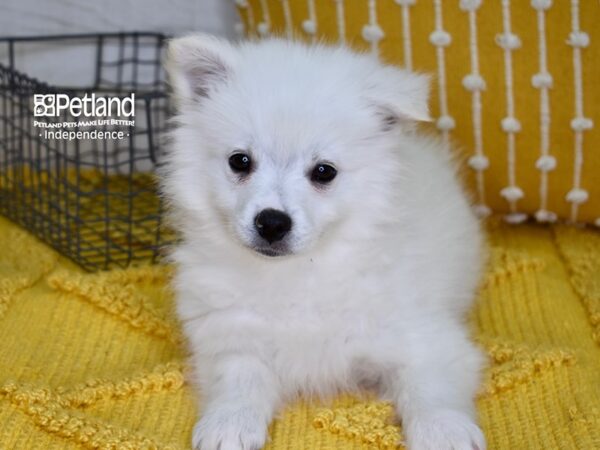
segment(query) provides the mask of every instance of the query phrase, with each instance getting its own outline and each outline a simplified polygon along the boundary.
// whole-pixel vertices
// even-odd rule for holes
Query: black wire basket
[[[24,227],[87,270],[125,267],[134,262],[156,262],[172,236],[161,220],[162,209],[154,174],[161,157],[161,135],[166,131],[169,108],[161,62],[165,38],[161,33],[130,33],[86,34],[37,37],[0,38],[0,51],[4,45],[7,65],[0,63],[0,213]],[[20,66],[21,46],[33,46],[39,52],[44,52],[44,45],[86,48],[94,55],[85,67],[94,71],[89,74],[90,82],[82,87],[54,85],[40,81],[29,75]]]

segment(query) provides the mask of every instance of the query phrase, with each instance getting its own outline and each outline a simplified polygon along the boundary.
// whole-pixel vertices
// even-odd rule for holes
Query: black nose
[[[290,231],[292,224],[291,218],[285,212],[273,209],[263,209],[255,218],[255,226],[258,234],[270,243],[281,240]]]

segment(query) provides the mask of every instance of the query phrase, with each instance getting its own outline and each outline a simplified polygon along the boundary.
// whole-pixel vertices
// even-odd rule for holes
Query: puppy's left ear
[[[179,106],[183,103],[199,100],[210,96],[211,92],[218,87],[221,83],[225,83],[232,74],[236,59],[237,52],[234,46],[225,40],[204,34],[197,34],[171,40],[168,45],[166,65],[165,66]]]
[[[429,90],[429,76],[390,66],[386,66],[373,72],[366,85],[367,97],[383,117],[385,127],[390,127],[397,122],[432,121],[429,112],[428,104]]]

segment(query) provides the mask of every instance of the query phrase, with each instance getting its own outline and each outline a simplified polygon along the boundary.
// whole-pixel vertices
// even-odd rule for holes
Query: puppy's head
[[[401,175],[402,161],[398,148],[399,141],[415,120],[428,120],[427,103],[428,83],[426,77],[380,64],[370,56],[356,54],[344,48],[312,46],[278,40],[235,45],[209,36],[194,36],[172,40],[169,46],[167,68],[177,105],[176,128],[163,186],[180,217],[186,234],[205,233],[213,241],[235,242],[254,252],[271,257],[310,251],[327,245],[328,239],[345,229],[355,238],[367,237],[392,211],[395,182]]]

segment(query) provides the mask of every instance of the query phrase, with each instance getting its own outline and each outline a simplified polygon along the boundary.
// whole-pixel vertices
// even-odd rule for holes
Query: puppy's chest
[[[397,286],[392,277],[381,268],[353,269],[342,261],[338,267],[328,265],[324,268],[302,267],[296,270],[276,271],[267,274],[254,272],[251,277],[248,271],[222,271],[217,284],[212,278],[197,292],[203,320],[194,326],[199,337],[229,343],[234,347],[241,344],[248,346],[282,347],[288,350],[295,348],[340,347],[350,342],[369,341],[397,322],[393,319],[400,313],[397,295]],[[197,315],[186,312],[181,318]]]
[[[365,273],[355,272],[348,276],[329,276],[325,273],[312,274],[308,273],[304,276],[286,279],[281,278],[276,281],[257,286],[251,308],[271,323],[281,333],[290,334],[300,330],[309,331],[313,334],[323,335],[348,329],[366,332],[369,328],[378,326],[378,322],[386,317],[395,307],[391,285],[386,278],[375,272]]]

